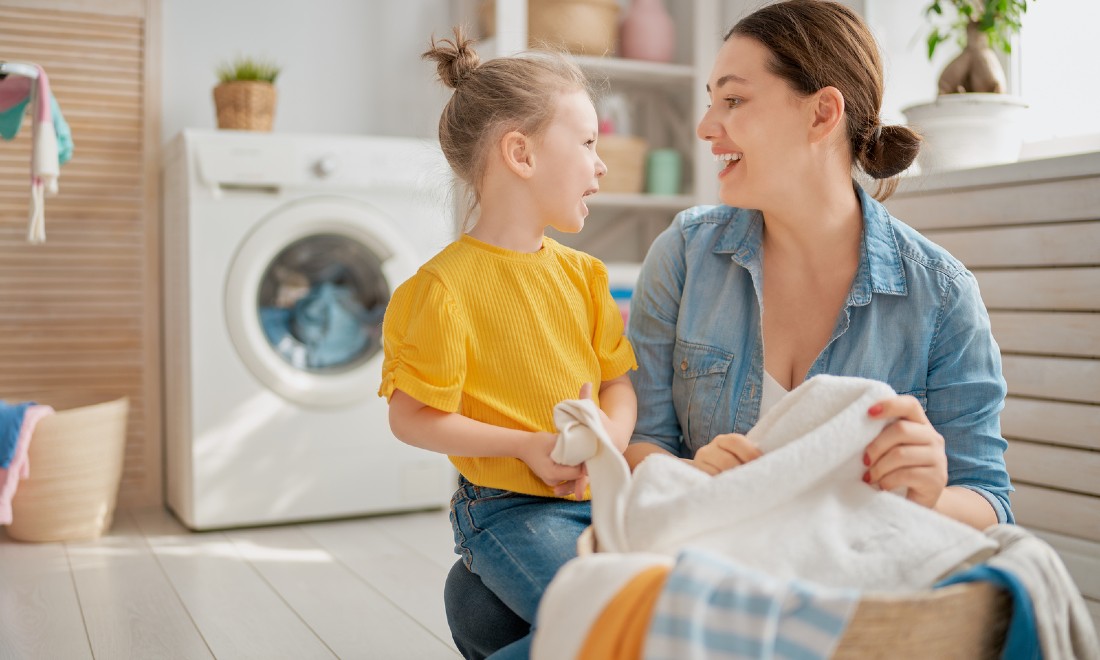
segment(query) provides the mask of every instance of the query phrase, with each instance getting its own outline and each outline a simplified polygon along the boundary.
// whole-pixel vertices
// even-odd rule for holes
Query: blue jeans
[[[477,486],[462,478],[459,487],[452,498],[450,516],[455,538],[457,552],[468,570],[479,577],[486,587],[509,609],[529,625],[534,623],[538,605],[544,591],[560,567],[575,556],[577,537],[591,522],[591,503],[518,494],[510,491]],[[527,658],[530,642],[530,633],[494,654],[493,658]],[[486,626],[498,625],[496,621],[486,620]],[[463,645],[456,635],[456,644]],[[449,621],[456,620],[449,614]]]

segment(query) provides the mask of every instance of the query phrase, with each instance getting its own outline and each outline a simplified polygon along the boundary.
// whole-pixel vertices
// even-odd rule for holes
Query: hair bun
[[[443,39],[437,42],[433,36],[430,49],[422,54],[423,59],[431,60],[436,62],[438,78],[447,86],[455,89],[480,65],[480,58],[472,48],[475,41],[467,38],[460,27],[454,27],[454,39]]]
[[[920,149],[921,137],[909,128],[902,125],[883,125],[879,124],[868,140],[861,155],[858,159],[862,169],[875,179],[886,179],[901,173],[911,165]]]

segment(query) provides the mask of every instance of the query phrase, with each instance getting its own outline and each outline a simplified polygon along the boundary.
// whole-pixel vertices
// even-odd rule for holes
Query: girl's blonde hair
[[[431,40],[431,47],[421,57],[435,62],[440,82],[455,90],[439,121],[439,139],[443,153],[463,186],[467,205],[458,227],[460,234],[469,229],[470,220],[481,201],[480,190],[490,149],[508,132],[517,131],[536,139],[548,125],[556,109],[556,98],[560,93],[580,90],[592,95],[588,80],[578,68],[561,54],[552,52],[526,53],[517,56],[497,58],[482,62],[461,28],[454,27],[454,39]]]

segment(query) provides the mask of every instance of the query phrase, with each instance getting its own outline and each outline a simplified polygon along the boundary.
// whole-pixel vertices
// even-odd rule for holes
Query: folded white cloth
[[[866,413],[871,404],[895,394],[887,384],[871,380],[820,375],[804,383],[775,406],[748,435],[766,454],[761,458],[713,477],[676,459],[654,454],[637,467],[632,478],[622,457],[603,433],[562,433],[564,445],[573,434],[594,450],[586,459],[593,492],[593,522],[600,551],[621,552],[644,551],[673,556],[686,546],[706,549],[777,577],[814,581],[829,586],[885,591],[923,589],[965,561],[979,561],[990,555],[997,545],[975,529],[891,493],[881,491],[862,482],[864,449],[890,420],[872,419]],[[585,453],[579,450],[566,458],[575,462]],[[572,401],[558,405],[573,410]],[[582,419],[570,412],[569,421]]]

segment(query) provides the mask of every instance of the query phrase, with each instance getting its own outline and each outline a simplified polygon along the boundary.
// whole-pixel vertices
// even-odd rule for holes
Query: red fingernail
[[[870,483],[871,479],[869,472],[865,472],[862,478],[865,483]]]
[[[871,462],[870,459],[869,454],[865,452],[863,456],[863,463],[865,466],[869,466]]]
[[[882,404],[874,404],[868,411],[869,416],[875,416],[882,412],[883,408]]]

